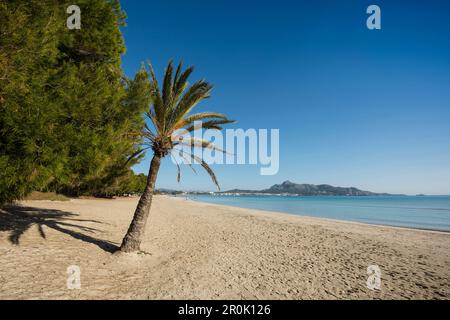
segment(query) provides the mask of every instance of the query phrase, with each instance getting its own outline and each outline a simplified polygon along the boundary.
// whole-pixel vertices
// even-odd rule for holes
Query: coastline
[[[12,215],[9,209],[0,211],[0,299],[280,299],[450,299],[450,235],[442,232],[382,226],[268,212],[192,201],[164,196],[155,196],[142,247],[145,254],[112,254],[125,233],[137,202],[137,198],[121,198],[113,200],[76,199],[64,202],[38,201],[21,202],[22,207],[15,208],[19,217]],[[81,269],[81,290],[66,289],[67,266],[78,265]],[[367,289],[367,267],[375,264],[381,268],[381,291]]]
[[[341,219],[337,219],[322,217],[316,217],[311,215],[305,214],[298,214],[280,211],[261,209],[246,208],[244,207],[219,204],[190,199],[186,200],[176,196],[168,196],[168,197],[181,200],[195,202],[193,203],[207,204],[215,206],[221,206],[229,208],[236,208],[254,212],[254,214],[264,214],[264,213],[272,215],[286,215],[296,217],[302,217],[310,219],[317,219],[320,221],[327,221],[339,223],[348,223],[352,224],[379,227],[385,227],[397,229],[401,229],[432,232],[445,233],[450,234],[450,230],[443,229],[439,229],[414,227],[401,226],[385,224],[380,224],[365,222],[361,222],[349,220]]]

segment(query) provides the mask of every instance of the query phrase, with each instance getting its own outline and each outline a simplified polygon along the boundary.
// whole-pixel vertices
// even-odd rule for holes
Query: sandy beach
[[[78,199],[65,202],[37,201],[25,201],[16,206],[0,210],[0,299],[433,299],[450,299],[450,234],[446,233],[359,224],[199,203],[179,198],[156,196],[154,201],[142,249],[146,253],[134,254],[113,254],[125,233],[137,202],[137,198],[124,198],[112,200],[94,199]],[[366,287],[368,265],[378,265],[382,271],[380,291],[372,291]],[[81,268],[81,290],[68,290],[67,285],[67,268],[73,264]]]

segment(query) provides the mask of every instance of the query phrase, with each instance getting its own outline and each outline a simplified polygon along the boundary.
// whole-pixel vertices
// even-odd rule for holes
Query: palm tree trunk
[[[122,242],[120,249],[123,252],[132,252],[140,250],[140,246],[149,214],[157,175],[160,167],[161,155],[155,154],[152,159],[145,189],[138,203],[132,221],[126,234]]]

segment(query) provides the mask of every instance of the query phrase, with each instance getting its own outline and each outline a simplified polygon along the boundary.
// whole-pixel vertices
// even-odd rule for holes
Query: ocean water
[[[450,196],[366,196],[362,197],[342,196],[319,196],[297,197],[269,196],[218,196],[201,195],[197,196],[188,196],[191,200],[239,207],[282,212],[297,215],[317,217],[384,225],[436,230],[450,231]]]

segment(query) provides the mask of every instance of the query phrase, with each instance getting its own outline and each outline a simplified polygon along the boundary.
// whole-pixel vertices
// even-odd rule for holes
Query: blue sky
[[[123,67],[128,76],[133,76],[143,61],[150,59],[158,75],[162,75],[168,60],[183,60],[186,65],[196,66],[191,82],[202,77],[215,84],[212,98],[198,106],[198,111],[219,111],[238,121],[232,128],[280,128],[280,170],[276,176],[260,176],[258,166],[242,165],[214,165],[223,190],[234,188],[259,189],[287,180],[302,183],[324,183],[341,186],[354,186],[371,191],[414,194],[450,194],[450,3],[446,1],[371,1],[357,0],[335,1],[241,1],[227,0],[203,1],[148,1],[122,0],[122,5],[128,16],[127,27],[123,28],[127,51],[123,59]],[[176,182],[176,167],[166,158],[160,171],[157,187],[188,190],[215,190],[206,173],[193,174],[188,167],[183,168],[182,183]],[[381,7],[382,30],[368,30],[366,26],[366,9],[372,3]],[[133,169],[147,174],[151,151],[144,161]]]

